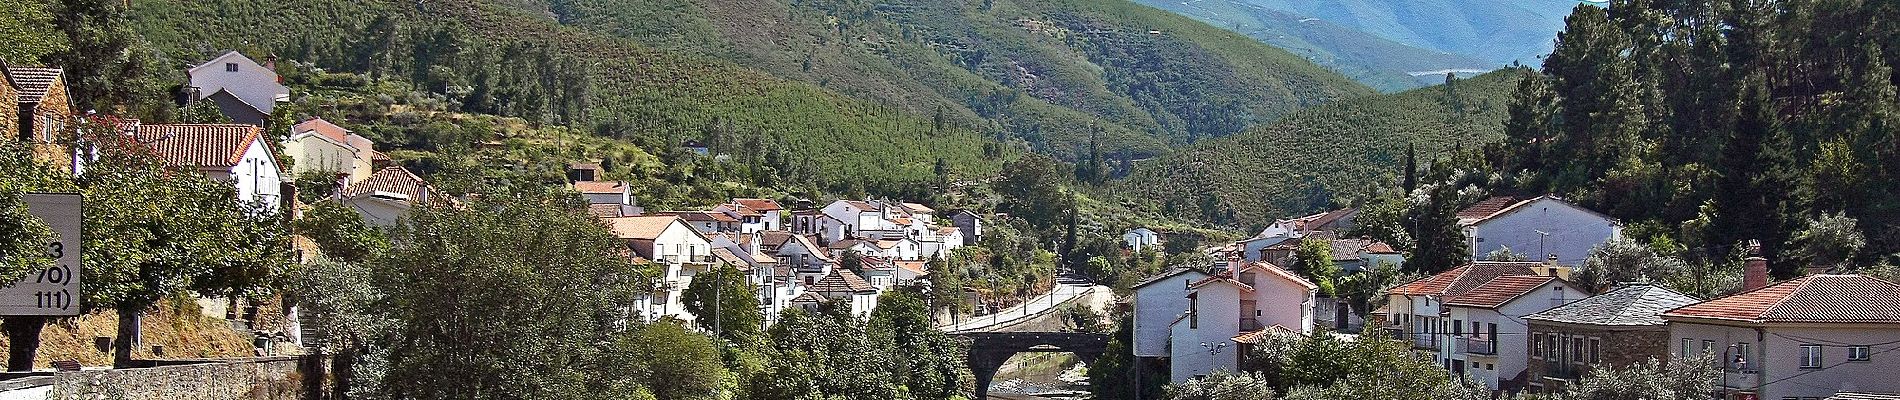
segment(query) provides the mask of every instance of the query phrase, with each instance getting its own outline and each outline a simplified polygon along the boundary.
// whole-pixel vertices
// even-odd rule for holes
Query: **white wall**
[[[1236,369],[1238,357],[1237,343],[1231,341],[1238,331],[1240,306],[1236,299],[1240,298],[1239,289],[1233,285],[1216,283],[1203,286],[1197,290],[1200,298],[1196,307],[1198,315],[1182,319],[1171,327],[1171,341],[1170,378],[1172,382],[1182,382],[1220,370],[1232,371]],[[1211,353],[1202,343],[1212,346],[1225,346],[1217,353]]]
[[[1518,208],[1507,214],[1467,227],[1472,257],[1479,258],[1490,252],[1506,247],[1533,260],[1541,260],[1553,253],[1557,255],[1560,265],[1578,265],[1587,257],[1592,249],[1619,236],[1621,228],[1613,221],[1591,212],[1573,207],[1555,199],[1545,198]]]
[[[1252,296],[1257,305],[1257,319],[1263,328],[1278,325],[1303,334],[1311,334],[1313,330],[1313,305],[1315,301],[1315,293],[1304,286],[1258,269],[1250,269],[1255,275],[1257,282]],[[1239,305],[1236,299],[1235,307]]]
[[[358,170],[355,164],[358,160],[356,150],[342,143],[338,143],[313,132],[296,135],[285,142],[284,150],[294,160],[293,169],[293,176],[299,176],[310,171],[320,171],[351,174],[351,181],[356,181]]]
[[[288,88],[278,83],[276,74],[257,63],[244,57],[228,56],[213,60],[203,67],[191,72],[191,84],[206,96],[221,90],[225,90],[267,114],[271,112],[277,97],[289,95]],[[227,71],[225,63],[238,63],[238,72]]]
[[[266,212],[275,213],[280,207],[282,178],[275,160],[271,157],[262,140],[253,140],[237,165],[233,167],[229,175],[238,192],[238,199],[261,204]]]
[[[1208,277],[1201,272],[1189,271],[1142,287],[1135,290],[1134,319],[1134,355],[1144,357],[1164,357],[1169,355],[1168,348],[1169,338],[1171,334],[1170,324],[1188,308],[1188,301],[1185,297],[1187,284]]]
[[[1669,324],[1671,338],[1669,349],[1672,357],[1682,354],[1681,343],[1684,338],[1691,339],[1691,352],[1701,352],[1702,341],[1711,341],[1717,358],[1730,357],[1728,346],[1737,343],[1748,343],[1750,347],[1749,368],[1760,370],[1758,374],[1728,373],[1726,381],[1729,386],[1746,390],[1767,382],[1759,393],[1761,399],[1779,399],[1789,397],[1827,397],[1841,391],[1880,392],[1900,392],[1900,380],[1894,371],[1900,371],[1900,327],[1890,326],[1841,324],[1838,328],[1825,326],[1765,328],[1759,331],[1754,328],[1691,323],[1673,321]],[[1800,367],[1802,343],[1823,345],[1822,369],[1804,369]],[[1870,345],[1868,362],[1847,362],[1846,345]]]
[[[1521,317],[1547,310],[1566,303],[1588,297],[1584,293],[1558,281],[1552,281],[1495,310],[1469,307],[1449,306],[1450,320],[1461,324],[1457,331],[1465,334],[1461,336],[1444,336],[1440,346],[1442,354],[1454,360],[1465,360],[1467,371],[1493,390],[1499,389],[1500,380],[1515,378],[1527,368],[1528,350],[1528,323]],[[1463,353],[1459,343],[1461,338],[1480,338],[1472,333],[1472,321],[1480,322],[1481,329],[1491,329],[1489,324],[1495,324],[1497,330],[1496,355],[1488,355]],[[1494,370],[1473,367],[1473,362],[1495,365]]]

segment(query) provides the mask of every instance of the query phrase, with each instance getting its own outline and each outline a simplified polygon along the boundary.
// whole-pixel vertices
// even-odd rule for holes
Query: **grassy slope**
[[[1460,54],[1499,64],[1508,64],[1514,60],[1533,65],[1539,63],[1537,56],[1548,53],[1556,32],[1562,29],[1562,20],[1578,2],[1561,0],[1238,0],[1262,7],[1308,17],[1313,17],[1417,47]]]
[[[1444,69],[1481,69],[1493,67],[1492,63],[1458,55],[1410,46],[1321,20],[1305,18],[1289,13],[1229,0],[1139,0],[1144,4],[1192,17],[1212,25],[1237,31],[1259,40],[1290,51],[1382,91],[1394,92],[1437,83],[1424,81],[1407,74],[1412,71],[1430,71]]]
[[[994,0],[986,10],[980,1],[897,0],[871,3],[839,0],[789,2],[777,0],[555,0],[546,3],[548,14],[571,25],[621,35],[679,51],[716,56],[780,76],[804,81],[921,115],[937,115],[967,124],[1006,130],[1051,153],[1070,157],[1086,143],[1094,125],[1110,149],[1128,149],[1138,156],[1161,153],[1169,145],[1236,132],[1254,122],[1271,120],[1300,107],[1366,94],[1367,89],[1290,54],[1179,16],[1122,1],[1032,0]]]
[[[1501,139],[1507,101],[1524,69],[1507,69],[1460,81],[1452,86],[1460,101],[1449,102],[1444,85],[1360,99],[1305,110],[1274,123],[1238,135],[1180,150],[1167,156],[1141,163],[1121,188],[1133,197],[1153,199],[1166,210],[1171,203],[1176,215],[1197,216],[1202,193],[1212,194],[1222,208],[1231,208],[1237,223],[1246,224],[1327,207],[1334,194],[1349,198],[1366,193],[1369,188],[1394,186],[1408,144],[1415,144],[1421,160],[1452,146],[1470,147]],[[1455,118],[1454,104],[1462,104],[1468,117]]]
[[[162,48],[170,61],[182,66],[233,47],[255,53],[281,51],[315,40],[370,41],[362,33],[377,15],[392,17],[403,30],[449,27],[467,33],[465,47],[494,47],[506,44],[524,44],[587,62],[589,116],[594,122],[617,121],[636,125],[639,135],[665,138],[694,137],[716,117],[729,126],[736,143],[754,140],[808,155],[843,155],[799,158],[809,164],[798,180],[836,187],[852,180],[878,182],[921,182],[934,177],[930,169],[937,158],[948,160],[959,175],[989,176],[1000,167],[1000,161],[982,156],[983,136],[967,129],[933,129],[931,120],[832,92],[813,84],[784,79],[722,61],[664,51],[625,40],[557,24],[544,16],[494,4],[463,1],[424,2],[304,0],[265,4],[234,0],[196,1],[136,1],[133,13],[147,39]]]

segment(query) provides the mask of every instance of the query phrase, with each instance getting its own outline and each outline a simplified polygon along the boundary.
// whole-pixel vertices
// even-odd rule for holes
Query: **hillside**
[[[1416,145],[1421,160],[1450,147],[1472,148],[1503,139],[1503,125],[1510,96],[1526,69],[1506,69],[1440,86],[1352,100],[1305,110],[1272,123],[1228,138],[1202,143],[1138,165],[1121,187],[1134,198],[1150,198],[1166,213],[1244,226],[1330,206],[1333,198],[1359,198],[1375,187],[1395,185],[1407,145]]]
[[[1573,0],[1200,0],[1196,2],[1232,1],[1304,17],[1314,18],[1419,48],[1462,55],[1484,61],[1494,66],[1520,62],[1527,65],[1539,65],[1540,56],[1550,52],[1555,34],[1563,28],[1563,19],[1580,2]]]
[[[1036,149],[1070,159],[1094,137],[1110,151],[1126,150],[1131,158],[1164,153],[1168,147],[1231,134],[1306,106],[1372,93],[1368,88],[1289,53],[1177,15],[1123,1],[1049,0],[999,0],[977,1],[903,0],[873,2],[846,0],[787,1],[775,0],[553,0],[523,3],[520,8],[579,29],[619,36],[671,50],[727,60],[781,77],[807,82],[917,115],[1008,132]]]
[[[568,125],[597,136],[625,140],[651,153],[672,157],[683,139],[702,139],[719,152],[769,171],[780,186],[838,193],[916,193],[937,177],[934,166],[944,162],[952,176],[992,176],[1011,151],[984,143],[988,134],[839,94],[813,84],[784,79],[719,60],[664,51],[619,38],[559,25],[546,17],[495,4],[455,1],[431,2],[299,0],[266,4],[236,0],[208,1],[135,1],[130,14],[145,39],[162,51],[162,60],[182,83],[184,67],[231,48],[254,54],[276,54],[287,62],[303,63],[325,70],[404,78],[422,94],[442,99],[448,111],[519,117],[534,125]],[[602,155],[574,154],[576,159]]]
[[[1215,26],[1229,29],[1305,57],[1314,62],[1382,91],[1393,92],[1442,83],[1442,74],[1423,74],[1417,77],[1407,72],[1448,70],[1491,69],[1502,65],[1461,55],[1411,46],[1329,22],[1247,3],[1241,0],[1139,0],[1144,4],[1188,16]]]

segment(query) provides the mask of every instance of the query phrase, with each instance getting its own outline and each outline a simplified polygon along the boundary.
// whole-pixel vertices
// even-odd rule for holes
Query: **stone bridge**
[[[999,368],[1014,355],[1021,352],[1068,352],[1074,354],[1085,363],[1092,364],[1098,357],[1106,352],[1109,339],[1108,334],[1070,332],[972,332],[953,334],[971,340],[967,362],[975,378],[975,388],[974,399],[987,399],[987,390]]]

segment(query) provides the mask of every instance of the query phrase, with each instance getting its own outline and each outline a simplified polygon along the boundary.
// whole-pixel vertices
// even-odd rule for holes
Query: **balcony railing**
[[[1497,354],[1496,342],[1482,338],[1461,338],[1459,341],[1462,352],[1469,354],[1492,355]]]
[[[1433,349],[1437,348],[1437,336],[1433,334],[1424,332],[1412,333],[1415,347],[1422,349]]]
[[[1243,332],[1249,332],[1263,329],[1262,324],[1257,320],[1253,318],[1240,318],[1237,325],[1239,330]]]

